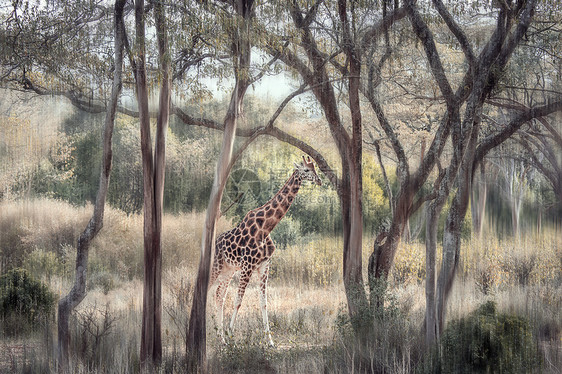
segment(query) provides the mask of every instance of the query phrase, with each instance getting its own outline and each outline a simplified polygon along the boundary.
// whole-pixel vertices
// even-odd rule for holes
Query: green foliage
[[[440,343],[441,349],[441,358],[433,357],[433,362],[425,368],[426,372],[461,373],[527,373],[540,371],[540,357],[527,320],[519,316],[497,312],[495,302],[488,301],[467,317],[450,322],[444,332]]]
[[[363,204],[364,226],[368,232],[376,232],[386,219],[390,218],[390,210],[388,202],[389,196],[388,196],[382,172],[375,160],[371,155],[365,153],[363,164]],[[396,184],[397,180],[395,174],[388,175],[390,187],[393,191],[397,188]]]
[[[6,334],[11,335],[15,335],[29,330],[37,326],[42,320],[50,315],[55,302],[55,296],[46,286],[32,278],[28,271],[20,268],[15,268],[0,277],[0,315],[3,321],[3,329]]]
[[[32,274],[44,276],[49,281],[54,276],[64,277],[71,272],[70,266],[72,261],[67,262],[65,257],[59,256],[55,252],[42,250],[43,249],[35,248],[23,261],[23,267]]]
[[[57,134],[57,140],[49,147],[47,156],[38,160],[34,166],[19,174],[11,183],[10,190],[16,196],[35,197],[39,196],[62,200],[77,205],[95,201],[98,188],[102,154],[102,117],[77,113],[62,123],[62,131]],[[200,211],[205,208],[212,184],[213,171],[215,158],[208,155],[217,152],[217,145],[210,140],[218,134],[210,132],[206,129],[195,129],[180,131],[180,136],[176,136],[170,127],[167,137],[167,151],[166,180],[164,194],[164,210],[174,213]],[[128,213],[141,212],[143,201],[143,179],[140,146],[140,135],[136,123],[128,117],[117,116],[113,136],[113,158],[108,200],[110,204]]]
[[[138,128],[135,127],[132,122],[117,117],[113,137],[113,164],[108,194],[108,201],[113,206],[128,213],[136,213],[141,211],[143,200],[143,189],[142,168],[140,146],[140,134]]]
[[[73,166],[74,177],[73,186],[76,190],[76,197],[77,201],[70,201],[74,203],[80,203],[84,201],[94,202],[96,197],[99,182],[101,162],[102,158],[101,133],[97,131],[91,131],[79,137],[73,143],[72,157],[74,161],[74,168]]]

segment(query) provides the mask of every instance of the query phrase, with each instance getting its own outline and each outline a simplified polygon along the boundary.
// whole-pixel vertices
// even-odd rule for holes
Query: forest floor
[[[233,372],[319,373],[330,372],[354,372],[357,350],[348,342],[349,322],[346,318],[346,300],[341,277],[341,239],[334,237],[312,237],[274,253],[268,290],[268,307],[271,331],[276,347],[269,347],[264,338],[257,279],[252,279],[245,295],[232,337],[222,344],[214,316],[214,287],[210,288],[208,322],[209,370],[214,373]],[[491,237],[464,241],[458,275],[449,303],[447,317],[450,322],[465,317],[487,301],[494,301],[499,311],[523,317],[529,324],[530,331],[541,356],[541,365],[537,372],[558,373],[562,371],[562,235],[554,230],[516,240]],[[142,218],[109,209],[104,229],[94,243],[90,255],[87,295],[71,318],[72,355],[76,373],[138,373],[142,298]],[[59,202],[40,201],[33,205],[3,204],[0,208],[0,246],[4,259],[20,256],[20,264],[48,286],[57,298],[67,293],[72,281],[75,251],[72,244],[88,217],[88,208],[75,208]],[[424,247],[419,243],[403,243],[398,253],[384,309],[388,316],[380,325],[374,345],[360,349],[374,369],[390,373],[415,372],[423,358],[421,332],[425,309],[425,278]],[[163,358],[161,373],[184,372],[185,333],[191,302],[192,283],[195,276],[203,214],[165,216],[162,321]],[[0,373],[55,372],[56,324],[54,315],[31,334],[16,336],[0,335]],[[236,276],[229,289],[225,305],[225,322],[229,320],[237,283]],[[365,264],[370,251],[371,238],[365,238]],[[219,230],[230,227],[230,221],[221,220]],[[54,220],[49,213],[54,211],[62,212]],[[8,327],[10,321],[2,320],[2,327]]]

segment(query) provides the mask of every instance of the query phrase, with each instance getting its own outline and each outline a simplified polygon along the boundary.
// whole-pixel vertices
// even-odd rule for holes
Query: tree
[[[560,151],[562,148],[562,140],[561,131],[554,126],[548,118],[540,118],[542,126],[534,126],[520,133],[516,140],[524,147],[527,152],[526,156],[530,159],[530,164],[543,175],[548,182],[554,195],[555,199],[553,207],[557,204],[559,210],[562,203],[562,161],[560,155]],[[538,228],[540,231],[540,223],[543,207],[539,205],[538,222]]]
[[[440,1],[432,2],[463,50],[469,68],[462,85],[458,89],[447,108],[449,113],[454,113],[455,124],[452,133],[453,154],[449,166],[442,171],[437,195],[428,208],[426,227],[427,278],[426,283],[426,341],[430,344],[438,339],[443,328],[447,301],[454,279],[459,260],[461,231],[462,223],[467,210],[475,167],[482,159],[482,152],[486,152],[503,142],[529,120],[543,116],[560,109],[561,102],[551,102],[544,105],[538,105],[513,118],[502,130],[484,139],[479,144],[479,137],[483,107],[501,78],[501,74],[528,29],[534,14],[536,6],[536,1],[522,1],[515,4],[499,4],[496,19],[497,23],[493,33],[477,57],[474,52],[472,44],[448,11]],[[454,185],[456,189],[446,220],[443,236],[443,255],[442,266],[436,283],[435,266],[436,219]],[[432,45],[432,36],[413,4],[409,4],[409,14],[417,36],[424,45],[428,59],[436,61],[439,55],[437,51]],[[462,103],[466,103],[462,120],[460,114]],[[441,74],[445,71],[436,65],[437,74]]]
[[[109,107],[106,113],[103,143],[103,154],[99,185],[93,214],[88,224],[78,239],[76,265],[75,282],[69,293],[59,301],[58,312],[58,357],[61,370],[65,372],[70,371],[69,360],[69,348],[70,344],[69,321],[70,314],[86,295],[86,282],[88,259],[88,251],[92,241],[103,226],[104,211],[112,164],[112,136],[118,99],[122,88],[122,77],[123,55],[125,40],[125,28],[123,14],[125,0],[116,0],[114,14],[114,50],[115,56],[113,82]]]
[[[145,23],[145,8],[143,0],[137,0],[135,4],[136,56],[130,58],[135,69],[136,92],[139,110],[139,117],[141,137],[141,147],[143,171],[144,259],[143,311],[140,355],[141,365],[146,368],[161,361],[162,353],[161,328],[161,279],[162,253],[161,242],[163,197],[165,173],[165,136],[167,129],[170,111],[171,84],[170,61],[165,14],[162,3],[154,2],[154,12],[161,78],[154,157],[152,151],[150,128],[150,114],[148,104],[148,88],[146,70]]]
[[[194,289],[194,293],[187,334],[186,346],[189,365],[193,371],[196,368],[206,373],[206,307],[210,268],[216,233],[216,222],[220,215],[220,204],[231,166],[234,141],[239,118],[245,94],[252,81],[250,76],[251,48],[250,31],[252,19],[254,12],[253,0],[240,0],[238,1],[225,1],[234,11],[232,35],[233,65],[235,82],[226,116],[224,120],[222,145],[216,168],[214,179],[206,215],[202,241],[200,262]]]
[[[291,38],[292,46],[284,45],[276,38],[272,38],[269,47],[270,54],[280,53],[280,59],[291,69],[298,73],[303,82],[309,87],[322,110],[339,155],[342,171],[342,177],[338,177],[319,152],[311,150],[310,154],[318,164],[320,169],[328,178],[336,189],[341,205],[343,229],[343,274],[349,313],[354,319],[369,308],[362,280],[362,233],[363,229],[362,180],[362,171],[361,167],[363,134],[360,95],[362,90],[360,77],[366,45],[381,36],[383,31],[406,14],[400,9],[395,10],[379,21],[370,23],[364,30],[356,30],[359,11],[354,5],[344,1],[334,3],[314,2],[308,9],[302,10],[298,2],[292,0],[288,10],[290,18],[298,33],[295,37]],[[345,82],[344,89],[347,95],[347,103],[351,119],[351,132],[349,132],[340,112],[335,83],[340,81]],[[330,32],[325,30],[337,30],[334,44],[325,43],[324,37],[330,38]],[[340,53],[346,61],[346,65],[339,64]],[[317,30],[328,32],[318,35]],[[327,45],[328,52],[321,48]],[[330,64],[334,65],[336,69],[330,69]],[[360,327],[356,325],[358,332]]]

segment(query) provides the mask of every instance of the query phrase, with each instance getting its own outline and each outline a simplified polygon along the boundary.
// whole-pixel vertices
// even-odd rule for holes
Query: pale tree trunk
[[[510,159],[504,169],[504,177],[507,197],[510,207],[511,214],[512,232],[514,237],[519,238],[520,234],[520,213],[524,196],[527,189],[527,174],[529,170],[529,166],[523,166],[514,159]]]
[[[410,224],[410,220],[408,217],[408,219],[406,222],[402,240],[406,243],[410,243],[412,239],[411,229]]]
[[[143,229],[144,241],[144,267],[143,304],[140,358],[142,367],[149,370],[155,364],[159,364],[162,356],[161,323],[161,280],[162,252],[161,243],[163,194],[165,174],[165,140],[169,116],[171,86],[170,65],[165,16],[161,2],[156,2],[154,8],[155,22],[159,54],[159,65],[162,76],[157,123],[154,159],[152,152],[150,129],[150,115],[148,107],[148,95],[145,62],[145,49],[144,0],[137,0],[135,8],[135,18],[137,41],[136,81],[141,139],[141,148],[143,172],[144,201],[143,205],[144,223]]]
[[[112,164],[112,137],[118,100],[122,87],[122,76],[123,54],[125,39],[125,28],[123,18],[123,11],[126,0],[119,0],[115,1],[114,17],[115,37],[114,44],[115,54],[113,82],[110,101],[106,113],[103,140],[103,154],[99,185],[92,217],[78,239],[77,250],[75,282],[69,293],[59,301],[58,310],[58,353],[59,367],[62,372],[71,372],[69,356],[70,337],[69,330],[69,318],[72,311],[86,297],[86,283],[89,249],[91,242],[103,226],[104,211]]]
[[[463,222],[467,212],[470,193],[470,187],[471,183],[470,176],[471,171],[467,170],[462,170],[459,180],[459,186],[446,219],[443,236],[443,256],[442,265],[437,285],[437,294],[436,300],[438,331],[443,331],[446,315],[446,309],[447,303],[453,284],[460,258],[461,232]]]
[[[216,222],[220,215],[221,200],[229,172],[237,126],[245,94],[250,83],[249,72],[251,57],[251,46],[249,36],[250,19],[253,14],[253,1],[240,0],[234,2],[233,6],[238,18],[238,29],[236,33],[238,37],[233,40],[235,54],[233,59],[235,79],[236,83],[232,93],[229,107],[224,122],[224,130],[221,150],[217,164],[212,188],[206,215],[201,247],[201,254],[194,292],[187,333],[186,350],[189,371],[207,373],[206,331],[206,311],[210,272],[210,268],[216,233]]]
[[[459,139],[465,139],[466,146],[462,142],[456,149],[452,164],[460,165],[457,173],[452,173],[451,178],[456,175],[457,190],[450,207],[444,226],[442,263],[437,284],[435,301],[437,322],[436,329],[438,339],[444,327],[447,303],[453,284],[460,258],[461,232],[463,223],[467,212],[472,185],[474,161],[475,156],[480,124],[478,119],[482,104],[478,102],[481,95],[474,94],[476,103],[469,101],[468,107],[473,106],[472,114],[468,116],[471,126],[466,126]],[[445,178],[444,184],[450,184],[451,179]]]
[[[216,234],[216,222],[220,214],[220,204],[228,175],[228,168],[231,158],[237,124],[238,102],[238,93],[232,95],[228,117],[225,121],[225,126],[221,151],[217,164],[214,181],[207,210],[203,235],[199,268],[196,280],[187,334],[187,344],[188,364],[193,372],[197,369],[202,372],[206,372],[206,309],[212,253]],[[230,112],[231,108],[235,111]]]
[[[474,234],[481,240],[485,219],[485,211],[487,195],[487,185],[485,175],[485,171],[484,160],[480,165],[480,177],[478,181],[472,185],[471,197],[471,201],[472,229]]]
[[[425,241],[426,251],[426,309],[425,324],[426,342],[429,347],[440,339],[440,327],[438,323],[438,316],[436,306],[436,264],[437,242],[437,229],[439,216],[445,203],[447,196],[446,194],[442,194],[429,204],[426,213],[426,237]]]
[[[516,199],[512,199],[511,202],[511,218],[513,235],[515,238],[519,238],[520,236],[519,214],[520,210],[520,203],[519,205]]]

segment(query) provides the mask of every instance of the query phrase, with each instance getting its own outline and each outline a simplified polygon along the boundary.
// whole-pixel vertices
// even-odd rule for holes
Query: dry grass
[[[341,316],[345,314],[345,297],[341,277],[341,238],[316,238],[275,252],[270,278],[268,308],[275,349],[264,345],[257,282],[254,278],[247,290],[232,340],[225,346],[219,341],[214,318],[214,304],[210,296],[208,325],[211,372],[352,372],[355,352],[342,335]],[[461,268],[450,299],[447,317],[457,318],[465,315],[489,299],[495,300],[499,309],[527,317],[543,354],[545,372],[559,372],[562,362],[562,238],[556,231],[518,241],[499,241],[493,238],[465,243],[461,255]],[[91,249],[88,294],[77,310],[72,322],[75,372],[137,373],[142,301],[142,217],[107,209],[104,228]],[[73,273],[74,242],[89,217],[91,207],[73,207],[64,203],[47,200],[0,203],[0,245],[3,266],[19,263],[29,268],[60,296],[68,291]],[[164,356],[161,372],[183,372],[185,328],[191,302],[191,288],[199,258],[203,214],[165,215],[163,238],[163,333]],[[372,363],[392,373],[411,372],[419,352],[419,334],[425,307],[424,282],[424,247],[420,244],[402,244],[397,256],[391,287],[396,319],[378,328],[380,345],[365,349]],[[0,339],[0,371],[17,372],[46,372],[54,370],[54,344],[56,333],[54,324],[32,336],[18,339]],[[84,331],[84,320],[90,313],[93,323],[103,325],[105,309],[114,321],[109,330],[95,344],[95,336]],[[226,303],[226,319],[231,314],[235,286],[231,286]],[[364,263],[370,253],[371,238],[365,238]],[[226,230],[232,223],[221,220],[218,231]]]

